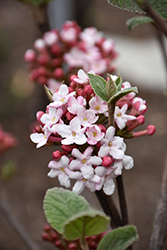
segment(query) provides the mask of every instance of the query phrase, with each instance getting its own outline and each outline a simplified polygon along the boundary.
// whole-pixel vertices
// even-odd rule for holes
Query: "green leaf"
[[[115,83],[109,74],[108,73],[108,78],[109,78],[106,84],[106,89],[108,97],[109,100],[115,93],[116,95],[117,89],[116,84]]]
[[[96,235],[107,230],[109,225],[110,219],[110,218],[103,213],[102,212],[91,209],[88,211],[86,211],[79,214],[75,216],[66,224],[65,223],[63,235],[65,239],[70,241],[79,238],[83,238],[83,237]]]
[[[154,23],[153,19],[149,17],[145,16],[137,16],[139,17],[134,17],[128,20],[127,21],[126,23],[129,29],[130,30],[131,30],[135,27],[139,25],[142,25],[148,23]]]
[[[68,223],[69,220],[78,214],[82,212],[90,209],[89,204],[82,196],[76,194],[76,193],[60,188],[56,187],[51,189],[47,190],[44,200],[44,211],[47,219],[51,226],[55,229],[60,233],[63,233],[63,230],[64,224]]]
[[[52,98],[53,94],[50,90],[45,84],[44,87],[44,88],[47,96],[50,102],[51,101],[52,103],[53,99]]]
[[[127,88],[120,91],[119,91],[109,99],[108,104],[112,103],[116,103],[118,100],[124,96],[125,96],[130,93],[132,92],[137,93],[138,93],[138,91],[137,87],[130,87],[132,88]]]
[[[122,78],[120,74],[117,79],[115,81],[117,88],[117,92],[121,90],[122,86]]]
[[[144,12],[137,3],[136,1],[132,0],[107,0],[110,4],[114,6],[122,9],[125,10],[131,11],[135,13],[144,13]],[[166,20],[167,20],[167,1],[165,0],[150,0],[148,1],[151,6]]]
[[[89,76],[90,83],[96,95],[100,97],[103,101],[107,102],[109,98],[108,97],[106,88],[106,84],[107,84],[105,80],[101,77],[97,75],[91,74],[88,73],[88,78]]]
[[[97,250],[124,250],[126,249],[133,243],[138,239],[138,235],[135,227],[131,226],[124,226],[126,227],[121,227],[112,231],[105,235],[99,244]]]

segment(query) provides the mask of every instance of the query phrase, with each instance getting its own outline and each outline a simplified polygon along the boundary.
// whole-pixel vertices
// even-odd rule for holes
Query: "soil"
[[[46,222],[43,210],[43,199],[47,189],[58,185],[57,180],[47,177],[48,170],[47,165],[52,158],[53,147],[45,147],[36,149],[34,144],[29,140],[29,136],[35,117],[36,111],[43,110],[47,102],[42,88],[31,84],[26,80],[28,73],[27,66],[23,60],[23,55],[26,50],[32,47],[35,38],[41,36],[32,17],[23,4],[10,0],[6,1],[0,0],[0,25],[1,39],[0,58],[4,58],[0,62],[1,67],[0,71],[1,75],[0,86],[0,122],[4,130],[13,134],[18,140],[18,146],[12,149],[1,156],[0,165],[1,167],[5,162],[13,160],[17,166],[17,172],[13,179],[7,183],[1,182],[1,192],[8,203],[11,213],[15,216],[35,242],[43,249],[51,250],[56,248],[49,243],[42,241],[41,235],[43,226]],[[166,110],[167,104],[167,99],[162,92],[154,93],[140,88],[140,96],[147,101],[148,109],[145,115],[146,121],[141,129],[145,128],[150,124],[156,125],[157,130],[154,136],[137,138],[132,140],[127,140],[127,149],[126,154],[133,156],[135,163],[134,168],[128,171],[124,171],[124,181],[128,206],[130,224],[135,225],[139,233],[140,239],[134,246],[135,250],[143,250],[148,249],[149,240],[153,226],[154,216],[161,183],[162,176],[167,145],[167,114]],[[26,250],[28,249],[24,242],[7,221],[3,214],[0,212],[0,222],[1,226],[0,235],[0,249],[5,250]],[[100,208],[95,195],[86,190],[83,194],[93,206]],[[117,190],[113,196],[117,204]],[[20,80],[22,81],[20,85],[14,84]],[[121,17],[120,22],[124,21],[125,17]],[[122,34],[126,33],[122,27]],[[137,81],[132,85],[138,85]],[[145,36],[142,32],[140,36]]]

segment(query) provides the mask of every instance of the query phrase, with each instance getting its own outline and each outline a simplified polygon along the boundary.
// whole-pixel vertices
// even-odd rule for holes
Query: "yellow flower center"
[[[85,158],[80,162],[83,164],[85,164],[87,160]]]
[[[95,110],[100,110],[100,105],[97,105],[95,108]]]
[[[112,145],[111,141],[110,143],[109,141],[108,146],[111,147]]]
[[[83,120],[86,121],[87,121],[87,120],[86,116]]]
[[[76,136],[76,132],[74,131],[72,131],[72,136],[75,137]]]
[[[117,117],[121,117],[121,113],[117,113]]]
[[[55,116],[53,119],[52,117],[52,122],[56,121],[55,120]]]
[[[61,101],[62,102],[66,99],[64,98],[62,98]]]
[[[83,178],[83,181],[87,181],[87,179],[85,178]]]
[[[65,171],[61,166],[60,170],[65,173]]]
[[[97,136],[97,132],[93,132],[93,137],[96,137]]]

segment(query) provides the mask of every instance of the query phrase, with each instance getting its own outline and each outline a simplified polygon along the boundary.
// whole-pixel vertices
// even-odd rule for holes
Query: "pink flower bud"
[[[51,46],[51,54],[55,56],[59,56],[63,53],[61,47],[57,44],[55,44]]]
[[[69,145],[62,145],[61,147],[63,151],[67,152],[68,153],[72,151],[73,147]]]
[[[104,156],[103,158],[102,165],[105,167],[109,167],[112,163],[113,162],[111,157]]]
[[[66,114],[67,119],[70,121],[76,116],[67,111]]]
[[[68,248],[70,250],[77,250],[77,247],[75,243],[69,243]]]
[[[42,239],[45,241],[50,241],[51,239],[50,235],[46,234],[48,233],[43,233],[42,235]]]
[[[47,71],[45,67],[39,67],[38,70],[39,75],[42,76],[46,76]]]
[[[62,79],[64,76],[64,72],[62,68],[56,68],[54,72],[54,74],[55,78]]]
[[[140,114],[144,114],[147,110],[146,101],[139,97],[135,97],[132,102],[133,108],[139,112]]]
[[[50,232],[52,229],[50,225],[45,225],[44,224],[43,229],[45,232]]]
[[[73,81],[70,83],[70,88],[71,86],[74,90],[77,86],[79,84]]]
[[[73,92],[75,90],[71,87],[72,86],[68,87],[69,93]]]
[[[51,60],[51,64],[55,67],[60,67],[62,63],[62,59],[60,58],[55,58]]]
[[[92,85],[86,85],[84,88],[84,90],[87,95],[90,95],[95,92],[93,90],[91,86]]]
[[[140,115],[140,117],[139,115],[135,121],[129,121],[128,120],[127,125],[128,126],[127,131],[131,132],[129,131],[131,131],[140,125],[144,124],[145,120],[145,117],[142,115]]]
[[[101,124],[98,125],[101,130],[101,132],[102,132],[106,133],[106,128]]]
[[[37,60],[39,64],[43,65],[47,65],[49,63],[50,59],[49,55],[45,54],[42,54],[38,56]]]
[[[40,121],[41,117],[44,113],[43,111],[38,111],[36,115],[37,121],[40,122],[42,121]]]
[[[39,51],[41,51],[45,50],[45,43],[43,39],[37,39],[34,44],[34,48]]]
[[[29,77],[31,81],[36,81],[38,79],[39,75],[39,73],[37,69],[36,69],[32,70],[32,71]]]
[[[55,160],[57,160],[61,158],[61,154],[59,150],[55,151],[54,151],[52,155],[52,158]]]
[[[36,59],[36,54],[34,50],[29,49],[29,50],[26,51],[24,55],[24,60],[27,62],[34,62]]]
[[[43,76],[40,76],[38,79],[38,83],[42,85],[45,85],[47,82],[47,78]]]
[[[85,96],[85,91],[84,90],[79,88],[77,91],[77,95],[80,96],[86,97]]]
[[[156,127],[154,125],[150,125],[147,127],[148,135],[153,135],[156,131]]]
[[[70,77],[70,81],[73,81],[75,77],[76,79],[77,77],[77,75],[73,75]]]
[[[56,245],[54,246],[60,247],[61,245],[61,241],[60,240],[56,240],[54,244]]]

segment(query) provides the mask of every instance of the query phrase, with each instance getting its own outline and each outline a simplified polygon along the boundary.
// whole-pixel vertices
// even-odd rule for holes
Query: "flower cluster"
[[[55,246],[56,247],[61,250],[80,250],[82,249],[80,245],[79,239],[72,241],[68,241],[63,238],[61,234],[60,234],[54,229],[49,225],[44,225],[42,237],[44,241],[48,241],[54,244]],[[106,233],[106,232],[96,235],[92,236],[88,236],[86,237],[86,241],[90,250],[96,250],[99,243]]]
[[[48,176],[52,178],[58,177],[60,184],[68,188],[71,186],[70,179],[76,180],[72,190],[77,193],[81,193],[86,186],[92,192],[103,189],[105,194],[110,195],[114,192],[115,185],[114,178],[122,174],[122,168],[131,169],[133,166],[133,157],[125,155],[126,147],[123,137],[134,137],[148,134],[149,136],[155,132],[155,126],[149,125],[145,131],[136,132],[132,132],[133,129],[144,123],[144,114],[147,109],[146,103],[141,97],[136,97],[133,92],[123,97],[116,103],[114,115],[115,127],[111,126],[108,127],[103,125],[107,123],[108,117],[108,105],[95,94],[90,84],[87,74],[81,68],[76,75],[71,76],[71,82],[69,87],[62,83],[60,87],[54,94],[50,94],[51,100],[50,104],[46,107],[46,113],[39,111],[36,116],[41,126],[35,127],[34,132],[30,136],[31,140],[37,144],[37,148],[47,144],[59,143],[62,149],[53,152],[53,159],[48,166],[50,169]],[[130,82],[123,82],[122,89],[130,87]],[[112,79],[116,80],[118,76],[111,75]],[[90,74],[95,74],[92,70]]]
[[[78,26],[76,22],[72,21],[66,21],[63,25],[62,30],[52,30],[45,33],[42,38],[35,41],[34,45],[34,49],[27,50],[24,56],[25,60],[29,63],[31,72],[30,75],[30,80],[38,83],[42,85],[47,85],[53,92],[60,87],[60,83],[64,80],[69,81],[70,75],[74,74],[80,67],[87,72],[91,69],[93,69],[97,75],[98,74],[103,75],[108,72],[112,73],[115,69],[115,65],[113,64],[113,60],[117,57],[117,53],[115,49],[115,45],[113,41],[109,39],[104,38],[103,33],[98,31],[93,27],[89,27],[82,30],[80,26]]]

